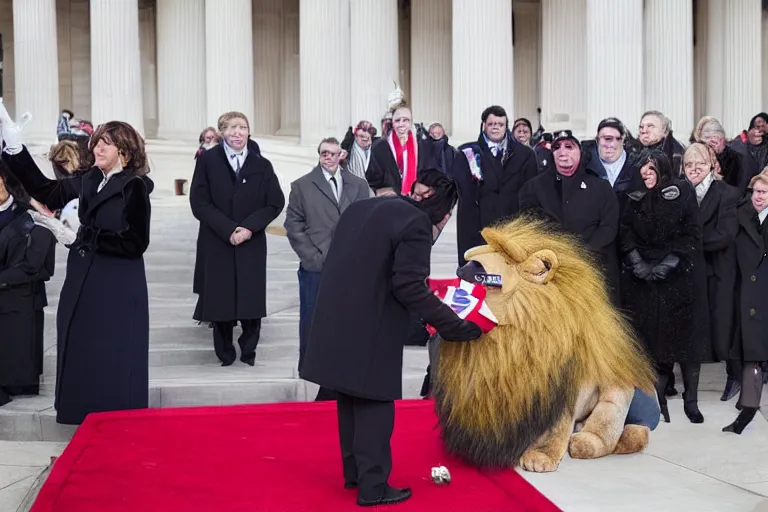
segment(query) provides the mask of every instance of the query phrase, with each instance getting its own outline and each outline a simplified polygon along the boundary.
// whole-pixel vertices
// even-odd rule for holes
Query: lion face
[[[481,246],[469,250],[466,254],[467,261],[473,261],[482,266],[485,273],[501,276],[502,287],[487,287],[486,302],[498,320],[499,325],[506,325],[510,323],[510,316],[508,307],[515,292],[521,287],[525,288],[543,286],[550,282],[556,274],[559,264],[558,258],[552,250],[542,250],[536,251],[520,264],[510,263],[505,255],[497,251],[491,246]],[[531,290],[535,292],[544,290]]]

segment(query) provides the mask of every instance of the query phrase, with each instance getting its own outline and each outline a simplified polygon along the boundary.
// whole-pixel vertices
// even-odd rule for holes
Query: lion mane
[[[611,303],[599,266],[578,240],[542,220],[523,216],[512,221],[485,228],[481,233],[488,245],[468,250],[467,260],[482,254],[497,253],[503,256],[508,274],[516,277],[513,288],[502,292],[500,300],[507,320],[477,340],[467,343],[440,342],[437,373],[434,382],[434,396],[444,444],[449,452],[481,468],[500,468],[518,465],[521,455],[567,413],[573,414],[581,390],[587,388],[639,388],[653,394],[654,372],[629,324]]]

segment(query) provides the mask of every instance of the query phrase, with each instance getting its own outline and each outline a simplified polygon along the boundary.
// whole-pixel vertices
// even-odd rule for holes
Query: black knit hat
[[[553,133],[552,149],[556,148],[555,147],[560,141],[567,140],[573,141],[581,149],[581,144],[579,140],[574,136],[571,130],[558,130]]]
[[[616,129],[620,133],[622,137],[626,136],[627,131],[623,123],[617,118],[613,117],[608,117],[610,118],[603,119],[599,124],[597,128],[597,134],[604,128],[608,127]]]

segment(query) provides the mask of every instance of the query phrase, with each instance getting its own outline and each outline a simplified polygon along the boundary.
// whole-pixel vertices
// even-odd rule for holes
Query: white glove
[[[32,119],[32,115],[28,111],[23,114],[20,123],[15,123],[10,117],[3,103],[0,101],[0,133],[6,145],[4,151],[9,154],[13,155],[21,152],[23,148],[22,137],[22,132],[25,125]]]

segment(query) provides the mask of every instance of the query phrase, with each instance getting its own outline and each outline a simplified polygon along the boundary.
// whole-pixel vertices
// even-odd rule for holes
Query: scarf
[[[695,191],[698,204],[701,205],[702,202],[710,187],[714,180],[713,172],[710,172],[700,184],[695,187]]]
[[[355,142],[353,145],[349,161],[348,170],[354,175],[363,179],[367,179],[365,175],[369,164],[371,147],[368,148],[368,153]]]
[[[410,194],[412,186],[417,177],[417,159],[414,135],[409,131],[408,138],[404,146],[394,132],[391,132],[390,139],[395,153],[395,157],[402,179],[401,195],[406,195]],[[407,162],[404,161],[404,155],[407,151]]]
[[[76,232],[64,225],[60,220],[55,218],[55,217],[42,214],[34,210],[29,210],[28,213],[36,224],[49,230],[55,237],[58,242],[66,246],[72,245],[76,239]]]

